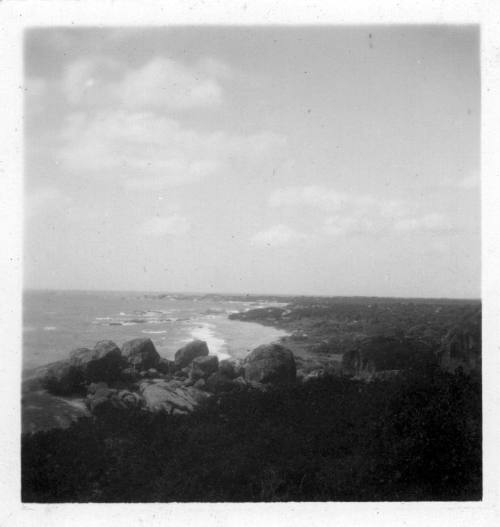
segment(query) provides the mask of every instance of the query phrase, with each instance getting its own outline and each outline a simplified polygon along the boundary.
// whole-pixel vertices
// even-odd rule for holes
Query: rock
[[[160,360],[157,365],[156,367],[158,371],[162,374],[167,375],[174,374],[176,370],[175,363],[172,361],[164,358],[160,358]]]
[[[151,368],[157,368],[160,361],[160,356],[150,338],[138,338],[123,343],[122,350],[123,355],[129,364],[134,368],[138,370],[147,370]]]
[[[123,381],[128,382],[134,382],[140,377],[138,372],[132,367],[127,367],[129,368],[124,368],[120,373],[120,377]]]
[[[91,383],[91,384],[87,386],[87,390],[88,394],[95,394],[96,392],[109,389],[107,383],[101,382],[97,383]]]
[[[206,383],[205,379],[201,378],[200,378],[193,385],[196,389],[204,391],[206,388]]]
[[[233,379],[233,383],[238,386],[241,387],[247,387],[249,384],[249,382],[245,380],[246,379],[242,376],[238,376],[237,378]]]
[[[138,409],[142,407],[144,402],[143,398],[137,393],[126,390],[119,391],[115,389],[110,389],[106,386],[99,386],[95,385],[95,390],[88,395],[86,403],[91,412],[95,415],[101,415],[107,412],[117,410],[127,410]]]
[[[201,378],[206,378],[210,375],[218,370],[219,364],[218,356],[212,355],[196,357],[190,364],[189,377],[195,381]]]
[[[174,374],[174,378],[177,379],[185,379],[189,376],[188,375],[185,371],[179,370]]]
[[[85,379],[80,368],[77,368],[66,361],[60,361],[60,362],[50,365],[46,370],[41,380],[41,385],[51,393],[55,395],[68,395],[85,393]]]
[[[139,390],[144,400],[145,405],[148,410],[154,412],[159,412],[163,411],[171,414],[176,410],[183,412],[190,412],[203,400],[207,397],[207,394],[195,388],[178,386],[178,382],[169,382],[161,380],[157,382],[144,381],[140,383]]]
[[[121,351],[115,343],[109,340],[104,340],[96,343],[93,349],[83,348],[74,349],[70,354],[69,364],[74,367],[80,370],[86,382],[100,382],[98,381],[110,382],[118,379],[123,365]]]
[[[215,372],[209,376],[206,380],[206,390],[213,393],[217,393],[229,391],[234,390],[235,386],[231,379],[225,375],[219,372]]]
[[[266,385],[254,381],[250,381],[241,376],[236,377],[232,382],[235,387],[241,389],[253,388],[261,391],[265,391],[266,389]]]
[[[116,390],[112,390],[107,387],[101,386],[100,388],[96,388],[94,392],[89,394],[87,398],[86,403],[90,411],[95,414],[98,413],[113,409],[113,405],[111,400],[111,396],[117,393]]]
[[[239,364],[229,359],[225,359],[219,362],[219,371],[226,376],[231,379],[239,377],[243,372],[242,366]]]
[[[97,342],[94,347],[94,351],[97,359],[101,359],[106,357],[113,356],[117,358],[121,356],[121,352],[119,348],[113,341],[109,340],[103,340]]]
[[[118,392],[117,397],[123,407],[130,409],[135,408],[139,408],[143,406],[144,402],[143,398],[137,393],[126,390],[122,390]]]
[[[293,354],[290,350],[279,344],[261,345],[253,350],[246,359],[244,367],[245,375],[246,380],[262,383],[282,384],[293,383],[296,379],[296,366]]]
[[[207,356],[209,352],[206,342],[198,340],[194,340],[178,350],[175,354],[175,363],[178,368],[183,368],[189,365],[194,359],[198,357]]]

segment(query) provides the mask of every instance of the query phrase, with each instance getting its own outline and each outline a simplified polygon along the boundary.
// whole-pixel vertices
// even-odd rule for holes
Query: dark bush
[[[192,415],[180,416],[154,415],[139,411],[114,411],[101,418],[81,420],[67,429],[22,436],[22,501],[43,502],[86,501],[110,502],[229,501],[305,501],[481,499],[481,389],[479,380],[435,372],[429,376],[412,374],[385,381],[362,383],[334,377],[324,377],[296,385],[262,392],[249,389],[226,393],[209,400]]]

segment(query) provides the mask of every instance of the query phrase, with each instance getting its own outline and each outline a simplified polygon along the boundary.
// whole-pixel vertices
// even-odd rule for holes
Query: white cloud
[[[280,247],[288,245],[304,238],[304,236],[296,231],[287,226],[282,224],[278,224],[267,229],[256,233],[251,240],[255,245],[263,247]]]
[[[83,113],[76,113],[69,116],[61,135],[58,158],[65,169],[87,176],[110,177],[120,181],[128,188],[160,189],[166,186],[184,184],[212,176],[228,167],[245,169],[274,157],[287,143],[282,136],[266,131],[250,135],[234,135],[223,132],[200,132],[183,127],[178,121],[146,112],[108,111],[98,113],[89,117]]]
[[[380,216],[384,218],[393,218],[403,217],[409,214],[409,205],[402,200],[376,199],[371,196],[363,195],[356,195],[331,188],[313,185],[309,186],[299,186],[276,189],[270,196],[268,202],[271,207],[305,207],[331,213],[345,212],[349,215],[361,216],[364,214]]]
[[[137,68],[127,68],[121,63],[108,57],[92,57],[76,60],[68,66],[62,78],[62,89],[68,101],[74,105],[97,107],[113,106],[134,110],[184,110],[192,108],[212,107],[222,102],[223,90],[218,78],[226,78],[230,76],[230,69],[222,62],[211,59],[206,59],[192,66],[170,59],[157,57]]]
[[[90,57],[77,60],[69,64],[64,72],[61,82],[61,89],[70,104],[77,105],[101,106],[116,102],[116,98],[118,85],[117,80],[123,73],[123,68],[121,64],[115,60],[105,57]]]
[[[182,236],[188,233],[191,229],[191,223],[184,217],[177,214],[169,216],[154,216],[144,221],[140,228],[140,232],[145,235],[152,237],[175,236]]]
[[[438,213],[430,213],[419,217],[409,218],[400,220],[394,224],[394,230],[402,232],[428,232],[439,233],[450,232],[455,229],[449,220],[444,214]]]
[[[179,110],[210,108],[222,102],[223,92],[220,80],[231,80],[233,72],[227,65],[214,58],[206,57],[192,64],[159,57],[154,58],[139,67],[131,68],[111,58],[93,56],[76,60],[67,67],[60,81],[59,89],[64,93],[72,111],[66,115],[57,139],[44,147],[68,174],[85,177],[110,178],[125,188],[135,190],[159,190],[168,186],[186,184],[229,171],[248,171],[279,162],[286,142],[284,137],[266,130],[245,135],[220,131],[203,131],[181,125]]]
[[[222,99],[222,89],[215,77],[211,77],[197,68],[191,68],[170,59],[156,58],[137,70],[127,73],[117,88],[117,94],[126,106],[133,108],[161,108],[182,109],[218,105]]]
[[[445,214],[419,212],[414,203],[405,200],[391,199],[376,199],[372,196],[366,195],[356,195],[338,191],[332,188],[316,186],[297,186],[277,189],[270,196],[268,202],[271,207],[289,207],[295,209],[310,209],[314,214],[323,216],[323,234],[330,236],[365,235],[385,234],[397,232],[421,232],[444,233],[451,232],[455,229]],[[324,213],[329,213],[325,218]]]

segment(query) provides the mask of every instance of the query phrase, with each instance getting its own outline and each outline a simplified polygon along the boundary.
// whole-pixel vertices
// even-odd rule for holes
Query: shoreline
[[[33,432],[55,428],[66,428],[74,421],[81,417],[86,417],[91,415],[85,407],[85,397],[64,396],[54,395],[41,387],[40,379],[44,372],[55,365],[63,363],[66,358],[21,370],[22,422],[22,432]],[[203,315],[193,320],[193,326],[185,338],[176,343],[176,349],[194,340],[201,340],[206,342],[211,355],[217,356],[220,361],[226,359],[237,361],[246,357],[250,351],[261,344],[269,344],[279,341],[281,337],[268,336],[264,332],[259,338],[255,340],[255,330],[251,324],[230,320],[227,314]],[[159,349],[161,357],[169,360],[174,357],[175,349],[171,350],[166,354]],[[237,342],[239,337],[242,342],[236,348],[232,348],[232,343]],[[154,342],[154,335],[141,335],[149,338]],[[246,349],[244,345],[245,340],[248,344]],[[137,338],[142,337],[138,331]]]

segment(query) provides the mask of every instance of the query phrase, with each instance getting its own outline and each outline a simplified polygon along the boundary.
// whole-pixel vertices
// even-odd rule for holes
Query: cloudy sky
[[[469,27],[307,27],[119,29],[30,29],[25,36],[26,109],[25,114],[25,285],[30,288],[97,289],[351,295],[477,297],[480,293],[480,202],[479,183],[480,79],[477,29]]]

